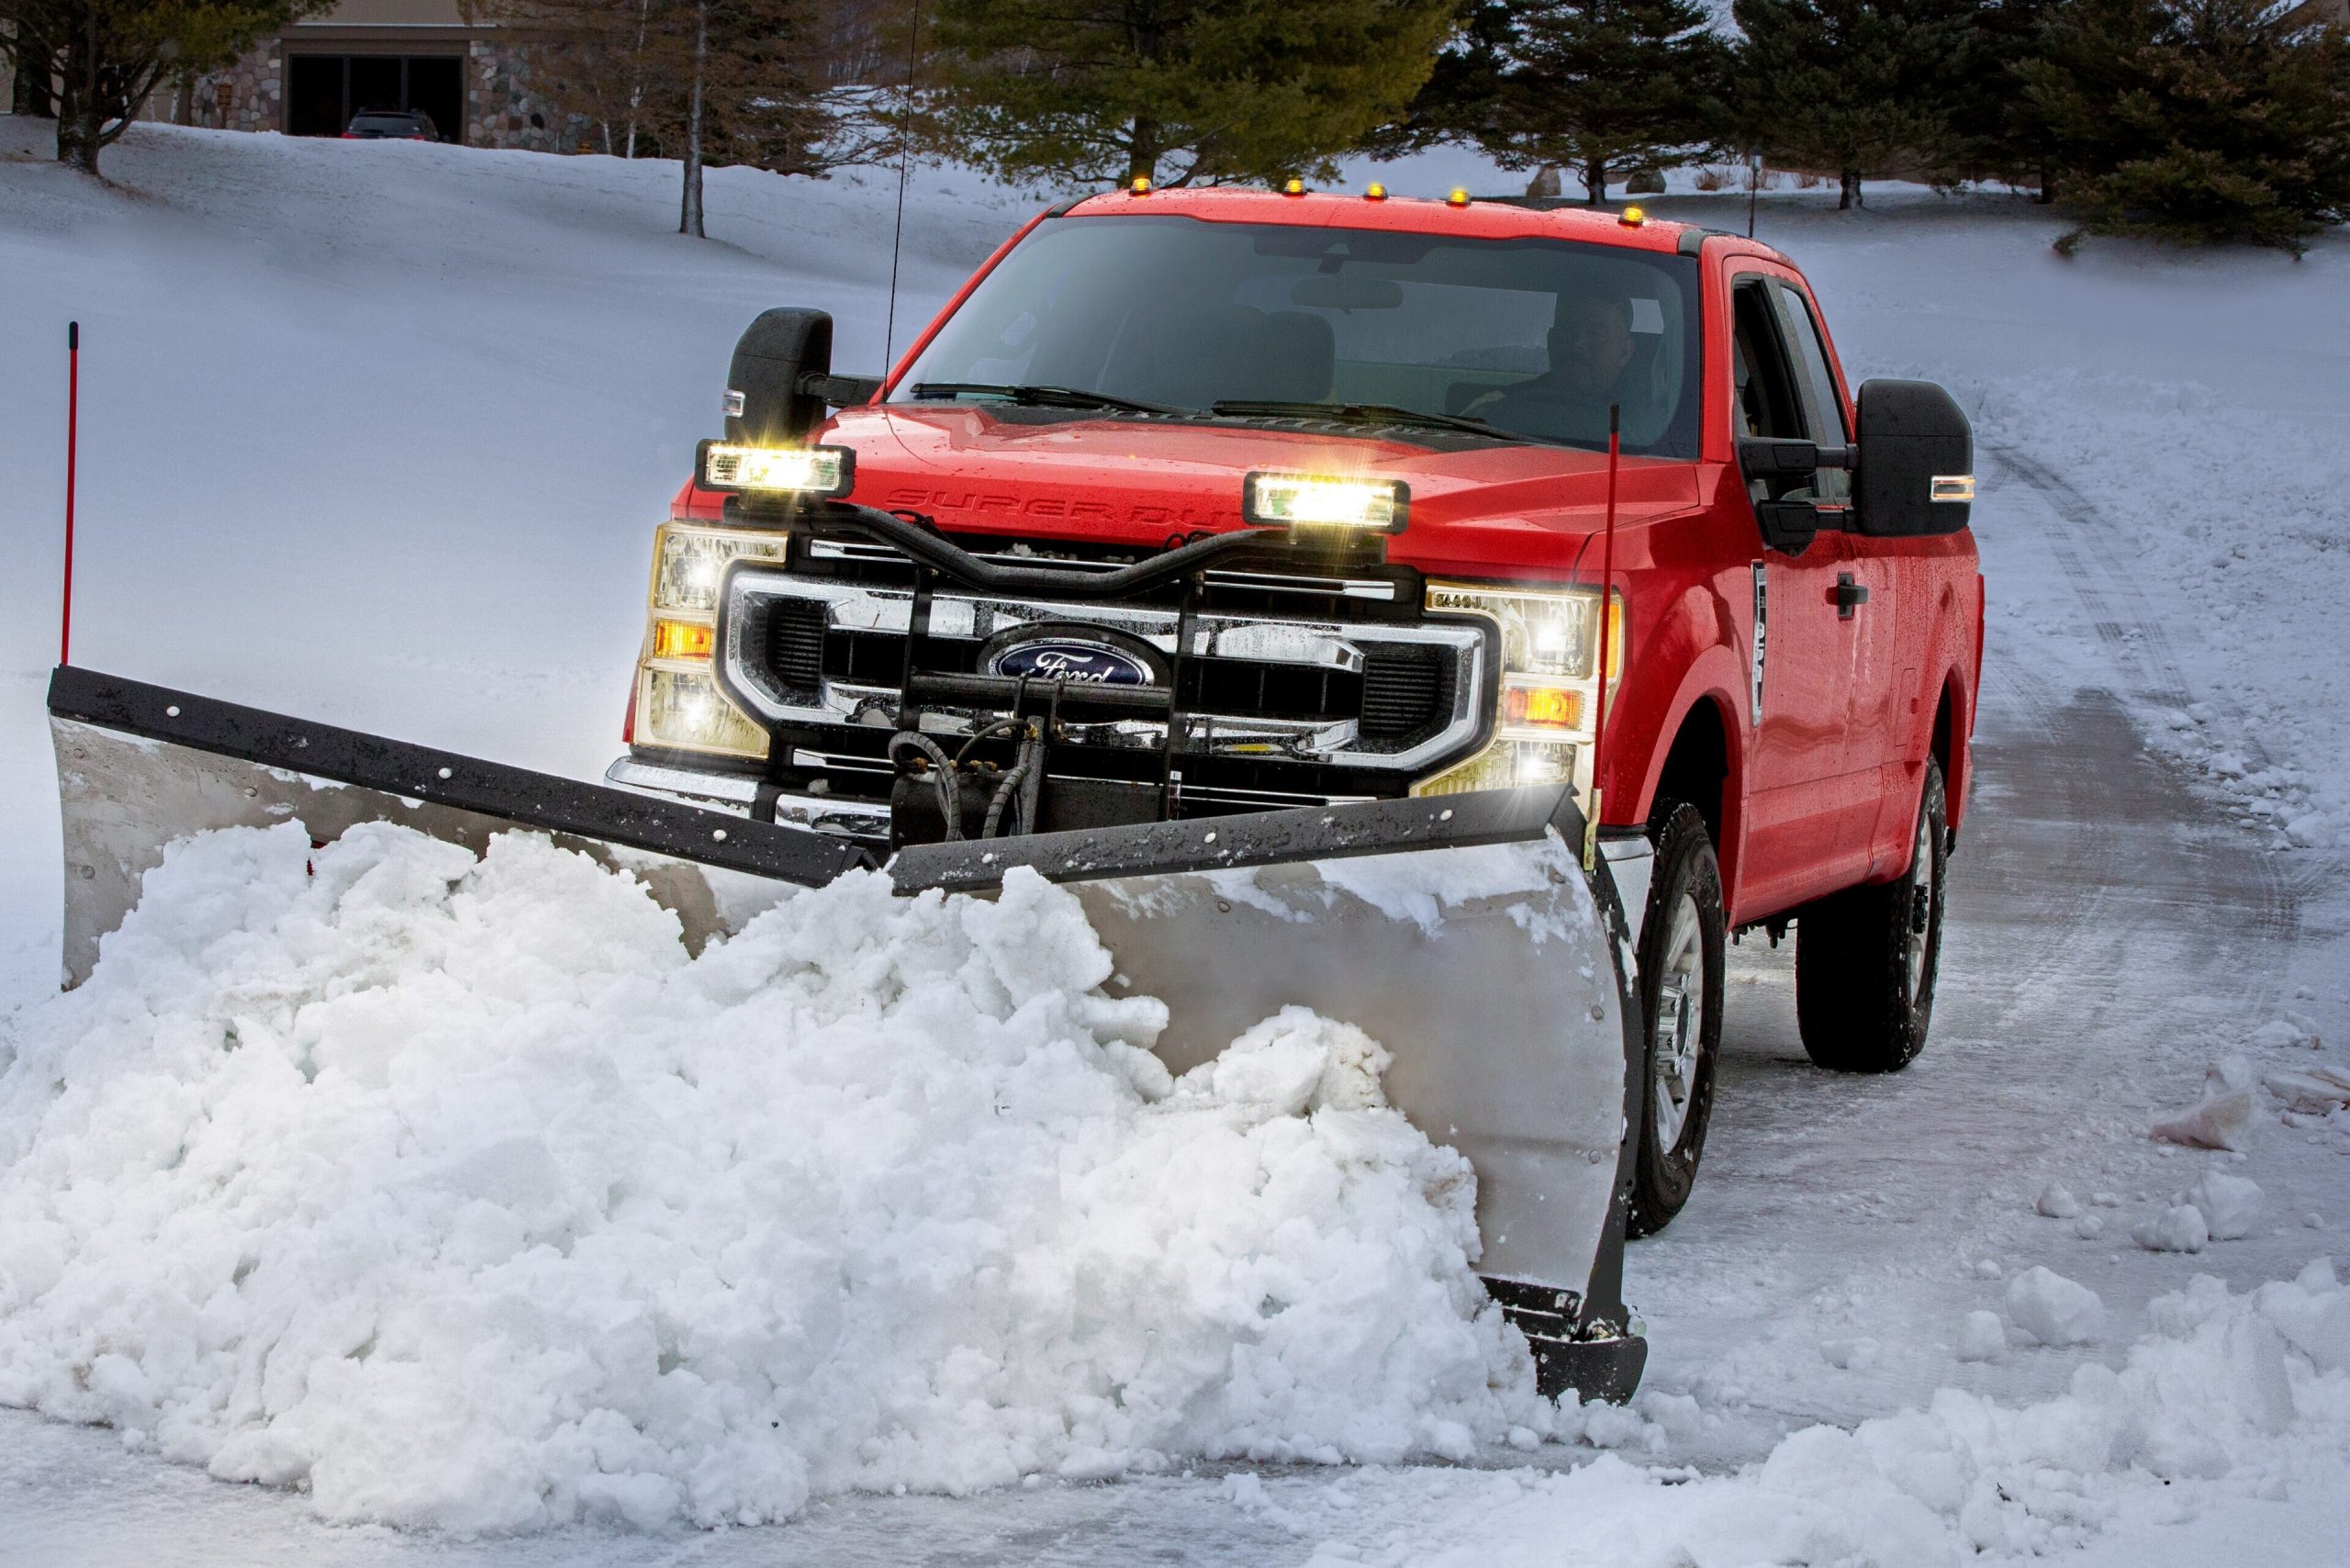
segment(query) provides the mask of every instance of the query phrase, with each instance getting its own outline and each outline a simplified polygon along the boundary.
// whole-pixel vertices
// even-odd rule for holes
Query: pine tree
[[[1610,181],[1637,168],[1660,170],[1692,161],[1725,129],[1726,50],[1710,30],[1710,12],[1695,0],[1481,0],[1469,17],[1460,47],[1449,52],[1422,95],[1423,118],[1433,130],[1472,139],[1506,168],[1567,167],[1578,172],[1590,204],[1603,202]]]
[[[2300,252],[2307,238],[2350,217],[2350,42],[2341,31],[2266,0],[2073,0],[2051,22],[2041,58],[2022,67],[2026,95],[2045,124],[2082,226],[2059,242],[2068,253],[2087,234],[2133,234],[2194,243],[2250,242]]]
[[[2051,203],[2056,195],[2053,148],[2048,125],[2023,91],[2022,67],[2041,55],[2046,28],[2070,0],[1987,0],[1974,11],[1971,67],[1960,75],[1944,162],[1952,171],[1965,177],[1990,178],[2036,190],[2039,202]]]
[[[1947,143],[1960,84],[1971,69],[1970,0],[1733,0],[1733,15],[1746,39],[1736,62],[1737,116],[1749,141],[1778,160],[1838,173],[1841,208],[1863,205],[1863,181],[1906,159],[1925,173]]]
[[[1399,114],[1427,76],[1454,15],[1456,0],[939,0],[931,23],[941,82],[932,99],[931,127],[940,138],[1008,178],[1041,177],[1079,184],[1147,177],[1171,184],[1326,173],[1329,160]]]

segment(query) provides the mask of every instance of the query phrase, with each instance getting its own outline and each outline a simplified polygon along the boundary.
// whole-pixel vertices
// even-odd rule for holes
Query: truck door
[[[1750,783],[1737,902],[1741,917],[1774,913],[1856,880],[1864,866],[1874,788],[1853,773],[1849,734],[1855,622],[1839,610],[1852,576],[1851,547],[1844,527],[1849,476],[1826,469],[1809,480],[1751,481],[1751,499],[1811,499],[1820,504],[1820,530],[1807,548],[1793,555],[1766,546],[1758,528],[1753,565],[1756,627],[1749,651]],[[1841,427],[1820,423],[1808,406],[1774,291],[1783,286],[1777,278],[1749,273],[1732,280],[1734,433],[1842,444]]]
[[[1865,790],[1867,802],[1861,827],[1863,850],[1907,852],[1914,824],[1908,803],[1889,842],[1884,838],[1887,791],[1900,773],[1909,734],[1909,700],[1919,685],[1914,647],[1904,668],[1903,572],[1895,554],[1855,524],[1844,532],[1845,555],[1839,580],[1849,583],[1839,607],[1848,660],[1844,684],[1847,700],[1847,767]],[[1772,288],[1807,416],[1822,444],[1847,445],[1852,438],[1848,406],[1834,372],[1818,312],[1800,287],[1774,278]],[[1850,474],[1822,471],[1820,490],[1850,503]],[[1876,873],[1894,869],[1881,863],[1867,868]]]

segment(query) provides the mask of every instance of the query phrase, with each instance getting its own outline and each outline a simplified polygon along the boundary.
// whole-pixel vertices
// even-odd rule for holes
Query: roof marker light
[[[1465,207],[1469,205],[1470,198],[1465,187],[1456,187],[1451,190],[1447,198],[1447,205],[1457,208]]]
[[[1646,220],[1646,215],[1643,208],[1636,205],[1627,207],[1619,216],[1619,223],[1627,227],[1638,228],[1643,226]]]
[[[1129,187],[1130,195],[1136,196],[1147,196],[1153,187],[1151,178],[1147,175],[1136,175],[1132,178]]]
[[[1365,199],[1371,201],[1383,201],[1387,196],[1387,190],[1383,184],[1374,182],[1369,185],[1365,193]]]
[[[1292,196],[1303,196],[1306,191],[1302,178],[1292,177],[1286,183],[1283,188],[1284,194]]]

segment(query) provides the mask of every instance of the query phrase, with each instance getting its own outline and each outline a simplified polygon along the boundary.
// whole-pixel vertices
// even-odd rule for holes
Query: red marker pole
[[[1597,683],[1593,746],[1593,786],[1583,848],[1583,867],[1587,872],[1595,868],[1603,797],[1604,744],[1607,714],[1611,642],[1613,559],[1620,453],[1620,406],[1611,405],[1596,665]]]
[[[70,322],[68,331],[69,364],[68,429],[67,435],[64,548],[60,665],[70,666],[75,508],[76,460],[78,435],[78,369],[79,332],[78,322]]]

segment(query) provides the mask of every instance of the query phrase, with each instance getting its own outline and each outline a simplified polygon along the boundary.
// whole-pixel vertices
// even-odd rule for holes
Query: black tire
[[[1642,1013],[1645,1074],[1628,1226],[1632,1237],[1649,1236],[1665,1227],[1688,1200],[1701,1156],[1713,1097],[1724,995],[1726,928],[1719,866],[1704,817],[1694,806],[1662,801],[1650,826],[1655,852],[1639,953],[1639,994]]]
[[[1946,902],[1948,841],[1944,786],[1938,766],[1928,762],[1910,868],[1892,882],[1850,889],[1803,909],[1796,920],[1796,995],[1801,1038],[1813,1063],[1830,1070],[1867,1073],[1896,1072],[1915,1059],[1927,1042]]]

